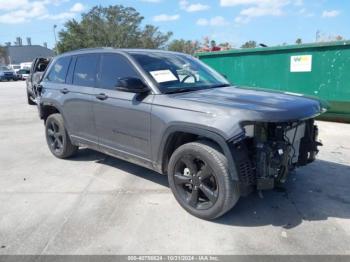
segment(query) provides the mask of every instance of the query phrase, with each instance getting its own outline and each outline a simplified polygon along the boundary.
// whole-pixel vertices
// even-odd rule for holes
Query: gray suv
[[[68,158],[77,152],[79,147],[87,147],[145,167],[168,176],[170,188],[179,204],[191,214],[204,219],[213,219],[222,215],[232,208],[241,196],[245,196],[252,191],[270,189],[286,181],[288,173],[296,167],[305,165],[313,161],[318,151],[317,128],[314,124],[314,118],[326,110],[326,105],[318,100],[296,95],[239,88],[230,84],[223,76],[193,57],[179,53],[151,50],[99,48],[75,51],[58,56],[51,61],[38,88],[38,106],[40,116],[45,122],[47,144],[52,154],[59,158]]]

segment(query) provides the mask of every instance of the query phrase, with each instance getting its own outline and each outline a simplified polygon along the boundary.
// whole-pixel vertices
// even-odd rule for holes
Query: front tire
[[[232,180],[229,173],[227,160],[225,156],[217,149],[215,145],[209,142],[200,141],[198,142],[192,142],[181,146],[175,150],[170,159],[168,167],[168,180],[173,193],[176,199],[183,208],[191,214],[200,218],[209,220],[217,218],[227,212],[235,205],[240,197],[238,183]]]
[[[46,137],[48,146],[52,154],[58,158],[65,159],[63,158],[68,158],[74,155],[78,151],[78,147],[72,144],[64,124],[63,118],[62,118],[61,114],[56,113],[51,115],[47,118],[45,125]]]

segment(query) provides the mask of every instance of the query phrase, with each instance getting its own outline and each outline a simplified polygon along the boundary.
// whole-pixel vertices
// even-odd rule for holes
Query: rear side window
[[[102,55],[101,60],[100,77],[99,84],[99,88],[115,90],[118,82],[118,79],[122,78],[131,77],[139,77],[138,73],[125,57],[119,54],[106,53]]]
[[[76,85],[82,86],[93,87],[95,86],[96,78],[96,72],[99,59],[99,55],[97,54],[88,54],[86,55],[81,55],[77,57],[77,59],[73,76],[73,84]]]
[[[60,83],[65,83],[65,81],[68,69],[70,63],[71,57],[62,57],[56,60],[56,61],[51,68],[49,73],[48,74],[46,79],[51,82]]]

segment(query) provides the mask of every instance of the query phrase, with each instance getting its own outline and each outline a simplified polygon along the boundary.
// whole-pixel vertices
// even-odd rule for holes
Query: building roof
[[[25,62],[32,62],[35,58],[40,57],[51,57],[55,56],[55,55],[54,51],[45,47],[38,45],[23,45],[21,46],[9,46],[5,47],[6,53],[6,59],[9,64],[19,64]]]

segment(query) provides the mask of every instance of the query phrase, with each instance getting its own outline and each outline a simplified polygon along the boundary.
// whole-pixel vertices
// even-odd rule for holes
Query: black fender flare
[[[63,113],[61,109],[61,106],[57,103],[49,101],[43,101],[45,102],[40,102],[38,105],[38,107],[40,119],[43,119],[44,113],[43,115],[43,110],[45,106],[50,106],[55,108],[63,118],[64,121],[67,129],[67,131],[69,131],[68,125],[69,124],[68,121],[66,121],[65,115]]]
[[[224,154],[228,161],[229,170],[232,180],[239,181],[239,178],[235,162],[229,144],[223,136],[212,130],[195,125],[187,124],[176,124],[172,125],[166,129],[162,138],[160,145],[160,149],[157,157],[160,169],[162,169],[164,159],[163,157],[167,146],[168,140],[171,135],[176,132],[181,132],[188,133],[200,136],[200,137],[207,138],[217,143],[222,149]]]

